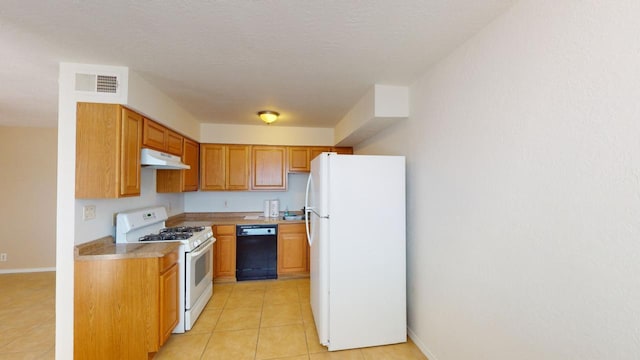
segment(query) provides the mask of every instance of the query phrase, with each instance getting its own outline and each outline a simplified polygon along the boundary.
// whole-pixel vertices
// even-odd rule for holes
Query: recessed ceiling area
[[[201,122],[257,125],[260,121],[255,112],[265,109],[280,112],[280,118],[271,126],[333,127],[374,84],[408,85],[431,65],[479,31],[512,4],[515,0],[295,1],[206,1],[190,0],[155,2],[62,0],[46,2],[4,0],[0,11],[0,40],[3,54],[0,58],[0,125],[56,127],[57,118],[58,62],[66,62],[126,66],[172,98]]]

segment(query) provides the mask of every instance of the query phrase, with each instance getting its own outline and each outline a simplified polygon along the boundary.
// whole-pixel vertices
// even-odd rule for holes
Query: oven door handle
[[[207,249],[212,246],[214,242],[210,238],[204,242],[193,251],[189,253],[188,254],[192,257],[196,257],[205,252],[209,250]]]

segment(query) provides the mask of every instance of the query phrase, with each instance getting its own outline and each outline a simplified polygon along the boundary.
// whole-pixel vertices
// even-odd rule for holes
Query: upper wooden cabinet
[[[310,156],[310,149],[307,147],[288,147],[288,157],[289,155],[288,170],[290,172],[309,172]]]
[[[251,163],[251,188],[254,190],[286,190],[287,184],[286,169],[287,171],[287,148],[283,146],[252,146]]]
[[[77,108],[76,141],[76,175],[75,198],[115,198],[140,195],[140,154],[142,134],[142,116],[120,105],[114,104],[78,103]]]
[[[146,147],[180,156],[182,155],[183,147],[183,136],[176,132],[167,128],[166,127],[147,118],[144,118],[142,146]]]
[[[333,152],[337,152],[338,154],[351,155],[353,154],[353,148],[351,147],[331,147],[329,151]]]
[[[314,146],[308,147],[299,146],[295,147],[288,147],[288,154],[289,158],[288,167],[288,172],[310,172],[310,162],[322,152],[336,152],[340,154],[353,154],[353,149],[350,147],[330,147]]]
[[[219,190],[249,190],[250,146],[246,145],[201,144],[200,149],[200,189],[212,191]]]
[[[183,145],[183,149],[181,150],[183,163],[189,165],[191,169],[185,170],[164,170],[158,169],[156,179],[156,192],[161,193],[198,191],[199,169],[199,143],[184,137]]]

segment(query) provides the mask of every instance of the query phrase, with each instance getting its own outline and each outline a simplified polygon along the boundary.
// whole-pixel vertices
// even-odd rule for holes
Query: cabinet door
[[[334,147],[329,151],[336,152],[339,154],[352,155],[353,153],[353,148],[351,147]]]
[[[286,190],[286,148],[279,146],[252,146],[252,157],[251,155],[252,167],[251,175],[252,181],[252,189],[257,190]]]
[[[278,274],[304,273],[308,271],[307,260],[307,244],[305,226],[304,224],[280,224],[278,231]]]
[[[249,188],[250,151],[250,146],[244,145],[228,145],[227,148],[226,169],[225,167],[226,172],[225,181],[227,190],[248,190]]]
[[[288,147],[288,154],[289,158],[288,165],[288,172],[309,172],[310,170],[309,166],[310,160],[310,149],[307,147]]]
[[[331,151],[331,148],[329,147],[311,147],[310,150],[310,157],[309,162],[310,162],[321,153],[323,152],[327,152]]]
[[[140,156],[142,129],[142,116],[126,108],[122,108],[121,131],[120,176],[120,196],[135,196],[140,195],[140,173],[141,169],[140,160]]]
[[[183,136],[178,133],[171,130],[167,129],[167,147],[166,152],[179,156],[183,156]]]
[[[183,184],[182,191],[197,191],[198,187],[199,169],[199,144],[196,142],[186,138],[184,139],[183,154],[183,162],[192,168],[182,171],[183,180]]]
[[[149,119],[145,118],[144,117],[143,138],[142,142],[143,146],[155,149],[159,151],[167,152],[167,129],[163,126]]]
[[[235,225],[219,225],[214,227],[214,235],[216,239],[214,246],[214,278],[219,279],[224,279],[235,280],[236,256],[236,244]]]
[[[160,337],[159,344],[161,347],[170,336],[178,322],[178,300],[178,264],[174,262],[174,265],[160,275],[160,290],[159,309],[160,329],[159,333]]]
[[[201,144],[200,149],[200,182],[201,190],[225,190],[225,146],[216,144]]]

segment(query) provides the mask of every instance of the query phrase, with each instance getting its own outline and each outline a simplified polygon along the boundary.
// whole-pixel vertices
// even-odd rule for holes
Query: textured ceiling
[[[282,113],[278,126],[333,127],[373,84],[408,85],[429,66],[477,32],[509,6],[514,0],[430,0],[306,1],[302,0],[224,1],[178,0],[173,1],[75,0],[40,1],[2,0],[0,13],[0,125],[23,126],[55,126],[57,117],[57,74],[59,61],[126,66],[169,95],[202,122],[256,124],[258,110],[271,109]]]

